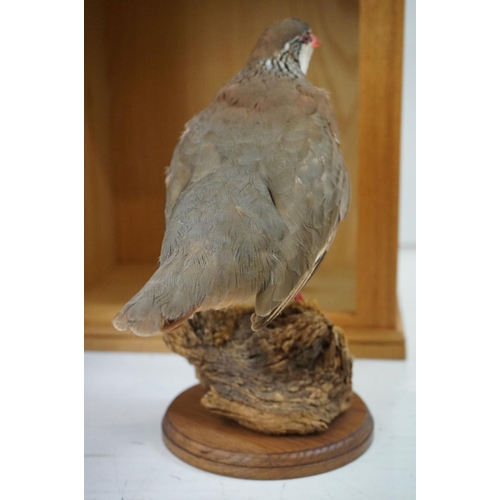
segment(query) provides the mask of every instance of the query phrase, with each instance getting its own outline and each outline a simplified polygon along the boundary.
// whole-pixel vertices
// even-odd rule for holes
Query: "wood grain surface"
[[[395,328],[398,320],[396,290],[398,235],[399,175],[402,69],[404,0],[366,0],[361,2],[360,44],[359,141],[359,206],[357,260],[357,303],[356,312],[359,324],[376,325],[380,327]]]
[[[113,186],[110,147],[111,122],[110,118],[111,98],[107,60],[108,54],[105,38],[105,2],[85,2],[85,62],[84,71],[85,75],[84,124],[84,228],[85,235],[84,244],[84,271],[85,285],[93,284],[110,271],[116,262],[116,234]]]
[[[168,448],[182,460],[196,467],[219,474],[241,478],[258,479],[283,479],[308,476],[329,471],[350,463],[366,451],[370,445],[373,437],[373,420],[369,411],[361,399],[355,394],[351,408],[334,420],[326,432],[305,436],[269,436],[251,431],[228,419],[212,414],[202,407],[199,402],[205,391],[200,384],[189,389],[176,398],[167,410],[162,423],[163,438]]]

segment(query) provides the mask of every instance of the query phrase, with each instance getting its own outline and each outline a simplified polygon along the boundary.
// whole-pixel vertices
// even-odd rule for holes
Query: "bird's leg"
[[[300,292],[296,295],[295,300],[296,300],[300,302],[304,302],[304,299],[301,293]]]

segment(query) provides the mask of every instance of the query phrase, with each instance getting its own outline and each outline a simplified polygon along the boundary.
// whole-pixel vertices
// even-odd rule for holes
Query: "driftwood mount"
[[[183,326],[165,335],[164,340],[169,348],[187,359],[195,366],[197,376],[206,391],[200,403],[211,412],[227,417],[250,429],[267,434],[307,434],[327,430],[330,422],[350,407],[353,395],[351,382],[352,361],[342,330],[334,325],[313,305],[302,302],[292,302],[281,315],[261,331],[253,332],[250,327],[250,319],[253,309],[241,307],[222,311],[210,311],[198,313]]]

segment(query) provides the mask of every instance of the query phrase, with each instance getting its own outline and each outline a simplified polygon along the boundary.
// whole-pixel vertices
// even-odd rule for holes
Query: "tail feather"
[[[114,327],[120,331],[131,330],[134,334],[144,337],[151,336],[156,333],[169,331],[175,328],[185,321],[196,311],[197,307],[190,306],[173,292],[166,290],[165,278],[159,274],[160,269],[150,280],[122,309],[113,320]]]
[[[159,310],[153,311],[145,307],[144,299],[136,302],[131,301],[117,314],[113,320],[113,324],[116,329],[121,331],[130,330],[138,336],[150,336],[162,329],[165,321]]]
[[[144,337],[152,336],[156,333],[170,331],[177,327],[190,317],[194,313],[196,309],[189,311],[186,315],[175,318],[168,317],[164,315],[159,307],[151,308],[151,304],[142,299],[136,302],[131,301],[117,314],[113,320],[113,324],[116,329],[120,331],[131,330],[134,334]]]

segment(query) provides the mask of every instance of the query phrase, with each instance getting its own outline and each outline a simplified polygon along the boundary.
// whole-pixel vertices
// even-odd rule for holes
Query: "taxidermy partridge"
[[[124,307],[112,322],[119,331],[129,329],[141,336],[172,330],[197,311],[223,308],[250,299],[255,300],[255,313],[252,317],[252,330],[260,330],[276,317],[310,279],[332,243],[339,223],[347,214],[350,197],[349,178],[340,149],[336,124],[326,92],[313,86],[305,77],[313,49],[320,44],[307,23],[296,19],[286,19],[273,24],[262,33],[244,69],[221,88],[210,105],[187,124],[173,155],[166,180],[167,190],[165,213],[166,229],[162,245],[159,268],[142,289]]]

